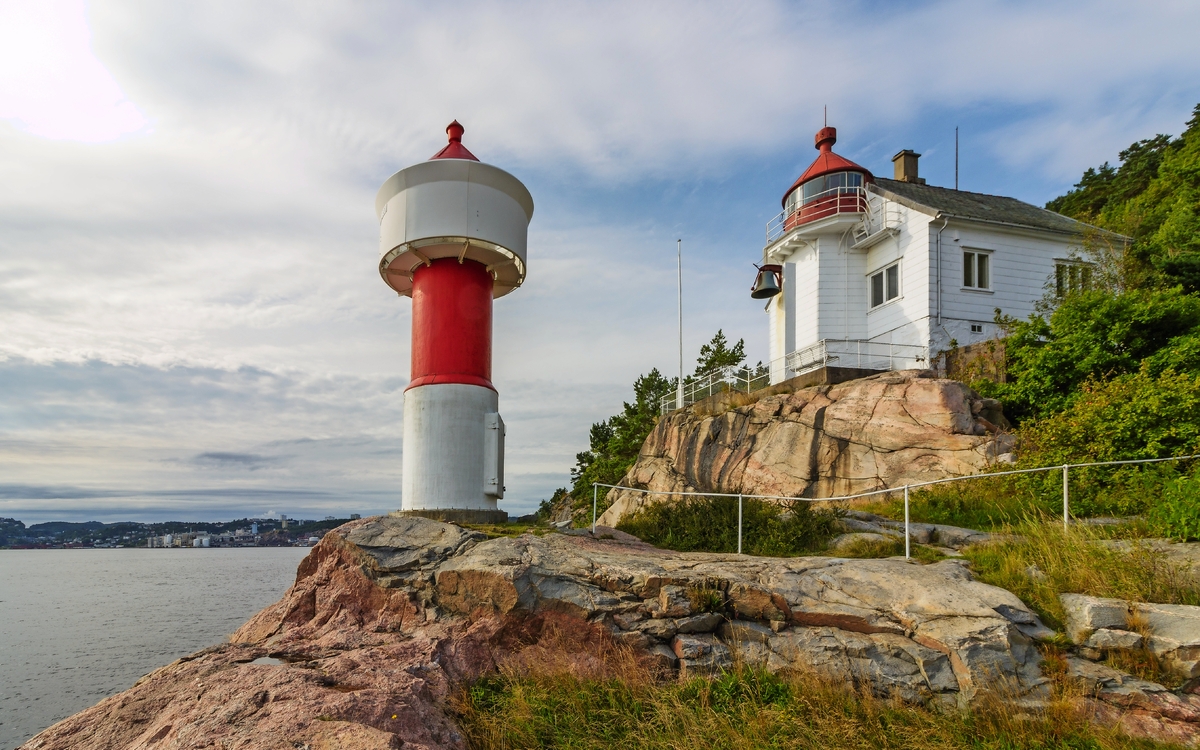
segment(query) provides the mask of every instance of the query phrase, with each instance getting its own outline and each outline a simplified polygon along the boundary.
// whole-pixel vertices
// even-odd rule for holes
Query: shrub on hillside
[[[1057,413],[1070,407],[1087,383],[1137,372],[1145,360],[1157,355],[1164,359],[1160,366],[1200,363],[1200,358],[1185,357],[1175,362],[1164,352],[1200,333],[1200,297],[1186,294],[1180,289],[1136,289],[1117,294],[1102,289],[1070,295],[1057,306],[1048,320],[1036,315],[1026,321],[1004,320],[1011,332],[1006,342],[1008,383],[974,383],[983,394],[1003,400],[1007,415],[1017,421]]]
[[[681,503],[660,502],[651,504],[623,519],[616,527],[658,547],[680,551],[737,552],[737,499],[728,497],[701,497]],[[836,511],[814,510],[810,503],[798,502],[787,512],[779,505],[761,500],[743,499],[743,551],[750,554],[768,556],[788,556],[821,549],[835,532]]]
[[[1023,456],[1026,463],[1044,465],[1077,462],[1169,457],[1196,452],[1200,447],[1200,374],[1178,373],[1169,369],[1156,376],[1144,368],[1137,372],[1104,382],[1090,381],[1084,383],[1070,408],[1056,415],[1027,422],[1021,430]]]
[[[1137,372],[1105,381],[1086,381],[1070,407],[1058,413],[1027,421],[1021,428],[1021,465],[1031,467],[1078,463],[1160,458],[1200,453],[1200,375],[1176,372],[1169,369],[1155,375],[1147,365]],[[1124,516],[1147,512],[1189,466],[1172,463],[1167,464],[1072,468],[1070,472],[1070,511],[1075,516],[1113,515]],[[1059,471],[1022,476],[1010,482],[1015,493],[1031,501],[1030,506],[1051,512],[1062,499],[1062,479]]]
[[[1154,502],[1150,503],[1147,515],[1147,525],[1153,533],[1181,541],[1188,541],[1200,539],[1200,471],[1187,476],[1178,476],[1172,481],[1164,483],[1161,494]]]

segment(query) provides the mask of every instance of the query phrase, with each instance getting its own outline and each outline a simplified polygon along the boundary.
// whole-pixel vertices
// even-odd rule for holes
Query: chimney
[[[918,160],[920,155],[909,149],[905,149],[897,153],[892,159],[894,166],[894,180],[920,184],[925,184],[925,180],[918,176]]]

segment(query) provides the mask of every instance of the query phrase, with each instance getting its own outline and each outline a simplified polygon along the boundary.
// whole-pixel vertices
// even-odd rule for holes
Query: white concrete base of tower
[[[496,502],[503,497],[504,424],[498,413],[498,393],[482,386],[459,384],[431,384],[410,389],[405,393],[403,443],[402,512],[455,520],[494,520],[501,515]]]

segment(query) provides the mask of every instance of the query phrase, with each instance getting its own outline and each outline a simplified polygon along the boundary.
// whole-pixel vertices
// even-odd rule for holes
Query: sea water
[[[220,643],[256,612],[279,599],[294,580],[296,569],[307,548],[0,550],[0,750],[12,750],[42,729],[134,684],[141,676],[184,655]]]

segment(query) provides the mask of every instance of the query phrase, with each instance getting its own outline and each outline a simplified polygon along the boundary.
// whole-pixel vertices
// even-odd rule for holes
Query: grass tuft
[[[1014,748],[1089,748],[1098,750],[1160,747],[1152,742],[1130,740],[1114,729],[1092,725],[1062,688],[1044,711],[1019,712],[1003,701],[984,701],[971,711],[933,710],[882,698],[812,674],[778,675],[743,667],[713,679],[695,678],[684,681],[633,681],[617,678],[588,680],[567,675],[519,676],[511,674],[485,678],[460,693],[455,708],[469,746],[475,750],[508,750],[514,748],[638,748],[672,750],[707,748],[736,750],[798,748],[837,750],[844,748],[977,748],[995,750]]]
[[[544,535],[550,531],[549,527],[543,525],[512,522],[500,524],[458,524],[462,527],[483,533],[489,539],[508,537],[516,537],[528,533],[538,536]]]
[[[1162,553],[1148,546],[1132,542],[1118,546],[1105,543],[1107,532],[1101,528],[1077,525],[1065,532],[1059,522],[1028,516],[1022,523],[1009,528],[996,541],[966,548],[963,552],[979,580],[1010,590],[1030,606],[1053,628],[1062,629],[1065,617],[1057,595],[1064,593],[1075,593],[1135,601],[1200,605],[1200,591],[1195,580],[1182,568],[1168,561]]]

